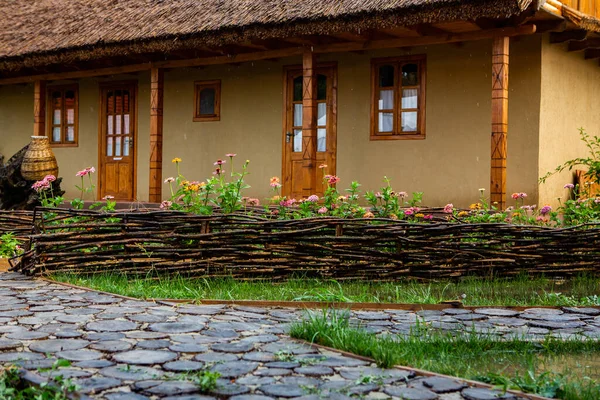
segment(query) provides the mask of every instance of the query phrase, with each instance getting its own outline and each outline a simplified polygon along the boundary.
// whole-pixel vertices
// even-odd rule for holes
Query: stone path
[[[0,273],[0,364],[14,363],[47,379],[49,375],[61,374],[64,378],[72,378],[82,393],[94,398],[113,400],[175,399],[186,400],[225,398],[236,400],[263,400],[279,398],[318,399],[344,399],[356,396],[373,399],[453,400],[516,399],[512,394],[501,395],[490,390],[471,387],[460,380],[419,376],[413,372],[396,369],[382,370],[372,364],[329,351],[300,344],[285,335],[288,324],[299,319],[304,311],[293,309],[187,305],[179,306],[126,299],[29,279],[19,274]],[[505,336],[515,334],[536,338],[549,333],[561,337],[579,334],[592,338],[600,337],[600,318],[598,310],[581,308],[560,310],[532,309],[522,313],[496,309],[428,311],[414,313],[402,311],[371,312],[357,311],[350,316],[350,322],[380,334],[405,334],[418,319],[440,329],[461,329],[491,332]],[[193,373],[203,369],[220,372],[217,389],[208,394],[200,394]],[[37,372],[41,368],[50,368],[56,359],[70,359],[72,366],[52,372]]]

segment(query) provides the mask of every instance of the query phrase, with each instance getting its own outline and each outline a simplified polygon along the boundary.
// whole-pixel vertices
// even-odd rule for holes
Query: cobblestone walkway
[[[309,400],[322,398],[343,399],[358,396],[374,399],[452,400],[517,399],[511,394],[500,395],[489,390],[471,387],[459,380],[419,376],[413,372],[396,369],[382,370],[366,362],[295,342],[285,335],[287,325],[301,316],[302,311],[292,309],[186,305],[178,306],[131,300],[29,279],[18,274],[0,273],[0,364],[13,363],[41,375],[59,374],[73,379],[88,396],[110,400],[177,399],[185,400],[225,398],[236,400],[262,400],[278,398],[299,398]],[[580,333],[593,339],[600,337],[600,310],[583,308],[559,310],[532,309],[522,313],[498,309],[427,311],[414,313],[403,311],[372,312],[360,311],[352,313],[351,322],[377,333],[404,334],[419,319],[441,329],[462,329],[492,332],[499,335],[519,334],[534,338],[550,333],[562,337]],[[189,376],[205,368],[221,373],[217,389],[208,395],[201,395]],[[73,366],[52,372],[36,372],[40,368],[49,368],[58,358],[71,360]]]

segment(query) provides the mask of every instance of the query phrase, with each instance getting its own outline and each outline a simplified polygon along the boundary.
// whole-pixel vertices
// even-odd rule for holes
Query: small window
[[[372,60],[372,107],[371,140],[400,139],[425,139],[425,100],[426,60],[425,55],[380,59]]]
[[[201,122],[206,121],[220,121],[220,107],[221,85],[221,80],[214,80],[212,81],[199,81],[195,82],[195,108],[193,121]]]
[[[78,146],[78,87],[75,85],[67,86],[48,86],[48,103],[47,134],[53,146]]]

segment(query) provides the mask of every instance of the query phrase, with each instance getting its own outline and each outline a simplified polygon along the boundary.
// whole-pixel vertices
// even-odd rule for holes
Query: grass
[[[567,400],[596,400],[600,398],[600,383],[571,367],[560,373],[539,370],[548,361],[555,357],[566,356],[576,360],[586,356],[596,361],[600,355],[600,347],[597,341],[585,340],[573,340],[565,341],[549,338],[540,343],[516,339],[499,341],[490,336],[466,333],[453,336],[449,334],[438,333],[419,327],[406,337],[380,337],[349,326],[347,316],[338,312],[314,314],[303,320],[292,325],[290,335],[295,338],[301,339],[346,351],[375,359],[380,367],[388,368],[394,365],[404,365],[449,375],[491,383],[505,389],[516,389],[549,397],[554,397]]]
[[[30,385],[22,379],[16,366],[5,366],[0,371],[0,400],[68,400],[79,388],[73,383],[71,379],[64,379],[61,375],[56,376],[49,381],[41,384],[38,386]],[[55,361],[52,367],[44,371],[56,371],[62,367],[69,366],[70,362],[66,360],[60,359]]]
[[[492,279],[468,278],[456,281],[421,283],[415,281],[381,282],[323,280],[304,278],[291,279],[285,282],[260,281],[250,282],[224,278],[216,279],[188,279],[181,276],[132,278],[117,274],[110,274],[83,276],[79,275],[57,274],[52,279],[99,290],[139,298],[150,298],[244,300],[307,301],[318,301],[434,304],[444,301],[461,299],[465,305],[476,306],[501,305],[506,306],[579,306],[600,305],[600,278],[585,276],[576,277],[566,281],[521,276],[511,279]]]

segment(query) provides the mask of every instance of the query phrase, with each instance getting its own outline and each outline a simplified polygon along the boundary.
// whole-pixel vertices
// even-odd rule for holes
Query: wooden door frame
[[[97,200],[100,200],[102,191],[103,190],[102,183],[103,183],[102,176],[105,167],[103,153],[103,134],[102,130],[103,118],[103,107],[105,103],[104,95],[104,91],[107,87],[116,86],[124,86],[129,85],[133,86],[134,104],[133,108],[134,113],[133,134],[134,144],[133,149],[134,153],[132,165],[133,173],[132,186],[132,201],[136,199],[137,193],[137,166],[138,154],[137,150],[138,130],[138,86],[139,82],[136,80],[119,80],[117,81],[103,81],[99,83],[98,136],[98,168],[97,185],[98,189],[96,192]]]
[[[286,141],[288,110],[289,103],[288,76],[291,71],[302,71],[303,67],[302,64],[296,64],[292,65],[287,65],[283,66],[283,104],[282,131],[281,138],[282,142],[281,167],[281,178],[283,181],[285,177],[286,159]],[[332,77],[332,84],[333,102],[332,106],[333,110],[332,115],[332,126],[335,132],[335,141],[332,147],[332,158],[336,161],[335,170],[331,173],[336,175],[337,167],[337,99],[338,77],[338,64],[335,60],[330,62],[318,63],[316,67],[317,70],[323,68],[331,68],[333,72]]]

